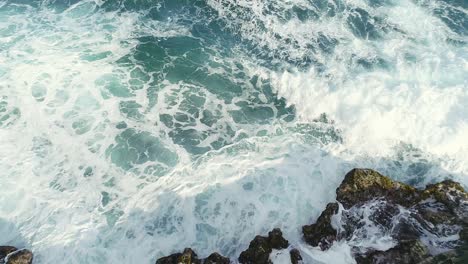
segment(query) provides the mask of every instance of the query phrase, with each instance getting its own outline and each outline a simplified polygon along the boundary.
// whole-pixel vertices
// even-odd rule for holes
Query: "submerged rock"
[[[33,259],[33,255],[31,251],[24,249],[18,250],[17,248],[10,246],[0,246],[0,264],[31,264]]]
[[[353,248],[357,263],[443,263],[429,253],[439,253],[459,247],[461,243],[468,243],[466,238],[468,218],[468,195],[459,183],[447,180],[436,184],[429,185],[422,191],[400,182],[394,181],[373,170],[365,169],[354,169],[347,174],[336,192],[338,202],[343,206],[341,211],[338,203],[330,203],[322,213],[314,224],[303,226],[304,240],[312,246],[319,246],[322,250],[326,250],[337,240],[345,239]],[[360,243],[377,237],[394,246],[386,250],[376,250],[369,244],[367,248]],[[338,223],[334,223],[332,219],[337,219]],[[450,254],[446,254],[445,258],[449,258]],[[455,239],[460,236],[460,240]]]
[[[156,264],[229,264],[230,262],[229,258],[224,257],[217,253],[213,253],[205,259],[199,259],[196,253],[190,248],[186,248],[182,253],[177,253],[161,258],[156,261]]]
[[[281,230],[276,228],[269,232],[267,237],[261,236],[257,236],[249,243],[249,248],[241,253],[238,259],[240,263],[245,264],[268,264],[272,263],[269,258],[271,253],[273,249],[284,249],[288,248],[289,242],[283,238]]]
[[[398,245],[386,251],[375,251],[371,253],[361,256],[357,256],[356,259],[357,263],[368,264],[375,264],[379,263],[386,264],[416,263],[420,263],[431,257],[425,245],[418,240],[412,240],[408,241],[402,242]]]
[[[299,251],[300,250],[294,249],[293,248],[290,252],[290,254],[291,264],[298,264],[302,263],[302,259],[303,260],[301,255]]]

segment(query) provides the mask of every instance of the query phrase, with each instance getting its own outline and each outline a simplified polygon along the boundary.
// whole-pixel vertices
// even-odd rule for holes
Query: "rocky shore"
[[[303,226],[302,230],[305,243],[324,251],[329,249],[336,241],[346,241],[352,248],[352,253],[358,264],[384,263],[391,264],[419,263],[424,264],[434,263],[443,264],[468,263],[468,194],[459,183],[448,180],[429,185],[422,191],[403,183],[395,181],[371,169],[354,169],[347,173],[343,181],[336,191],[336,202],[328,204],[315,223]],[[265,236],[256,236],[235,261],[214,252],[206,258],[200,258],[192,248],[186,248],[181,252],[157,259],[156,264],[227,264],[231,263],[254,264],[272,264],[271,253],[275,250],[288,250],[290,263],[295,264],[304,263],[300,250],[292,247],[279,228],[275,228]],[[31,264],[34,256],[31,251],[8,246],[0,246],[0,264]],[[371,238],[386,241],[387,248],[376,247],[371,243],[361,243]]]
[[[419,263],[423,264],[436,263],[468,263],[468,195],[460,184],[449,180],[427,186],[424,190],[418,190],[404,183],[398,182],[369,169],[354,169],[348,173],[336,191],[337,201],[328,204],[315,223],[302,227],[304,241],[314,247],[318,247],[322,250],[328,250],[335,241],[346,240],[352,247],[352,252],[358,264],[384,263],[392,264]],[[188,248],[182,252],[158,259],[155,264],[209,264],[224,264],[236,262],[247,264],[271,264],[270,255],[274,249],[279,250],[290,249],[290,263],[294,264],[303,263],[300,251],[291,247],[279,229],[274,229],[265,236],[256,236],[250,243],[248,248],[240,254],[237,260],[230,260],[215,253],[204,259],[200,259],[192,249]],[[370,238],[370,236],[394,242],[385,250],[362,246],[359,242]]]

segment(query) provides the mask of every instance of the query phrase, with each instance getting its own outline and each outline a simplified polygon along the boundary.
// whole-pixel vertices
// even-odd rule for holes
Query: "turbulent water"
[[[301,225],[313,223],[327,203],[335,200],[335,190],[348,170],[354,167],[368,167],[418,187],[447,178],[468,184],[468,2],[463,0],[68,0],[0,0],[0,244],[29,247],[35,254],[35,263],[153,263],[157,258],[191,246],[203,257],[216,250],[234,259],[256,235],[280,226],[291,244],[301,250],[306,263],[354,263],[350,250],[352,246],[387,248],[394,242],[388,237],[368,229],[368,240],[337,243],[327,252],[307,246],[301,239]],[[275,263],[281,263],[287,256],[279,254]]]

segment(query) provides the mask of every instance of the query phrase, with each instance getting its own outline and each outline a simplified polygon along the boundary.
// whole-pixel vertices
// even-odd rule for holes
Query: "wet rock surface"
[[[403,242],[392,248],[386,251],[374,251],[362,256],[356,256],[357,263],[367,264],[382,263],[392,264],[409,263],[420,263],[429,258],[430,256],[428,251],[425,245],[418,240],[412,240]]]
[[[20,249],[20,250],[14,247],[10,246],[0,246],[0,264],[31,264],[33,259],[33,255],[32,252],[26,249]]]
[[[315,224],[303,226],[303,230],[304,238],[306,242],[313,246],[319,246],[323,250],[328,249],[332,244],[336,240],[338,232],[332,225],[332,217],[338,213],[339,206],[338,203],[329,203],[326,208],[322,213],[317,220]]]
[[[279,250],[288,248],[289,244],[287,240],[284,238],[280,229],[276,228],[268,233],[268,236],[256,236],[250,243],[248,248],[240,254],[238,261],[243,264],[268,264],[272,263],[269,258],[274,248],[275,249]],[[214,253],[204,259],[200,259],[194,251],[190,248],[186,248],[182,253],[176,253],[165,257],[159,258],[155,263],[157,264],[227,264],[231,263],[231,260],[217,253]],[[297,264],[301,263],[302,258],[298,250],[294,249],[290,251],[291,263]]]
[[[340,186],[336,190],[338,203],[330,203],[322,213],[314,224],[303,226],[304,240],[312,246],[318,246],[323,250],[328,249],[335,241],[345,239],[353,248],[353,252],[358,263],[444,263],[439,259],[444,259],[450,263],[455,263],[464,253],[453,254],[455,248],[462,248],[467,245],[468,201],[468,195],[460,184],[449,180],[427,186],[424,190],[419,190],[400,182],[394,181],[373,170],[365,169],[354,169],[348,173]],[[385,250],[377,250],[371,246],[362,246],[362,242],[376,237],[384,241],[392,241],[394,246]],[[339,219],[339,224],[333,225],[333,219]]]
[[[315,222],[302,228],[305,242],[322,250],[328,250],[335,241],[346,240],[358,264],[385,263],[406,264],[404,263],[437,264],[468,263],[468,195],[460,184],[449,180],[429,185],[422,191],[400,182],[394,181],[371,169],[353,169],[348,173],[336,192],[337,202],[329,203]],[[289,249],[290,263],[295,264],[304,263],[299,249],[292,249],[280,230],[276,228],[269,232],[267,236],[256,236],[250,243],[248,248],[239,255],[238,262],[242,264],[271,264],[270,255],[273,251]],[[204,259],[200,259],[192,249],[188,248],[182,252],[158,259],[156,264],[194,264],[237,263],[215,253]]]
[[[293,248],[290,252],[291,264],[298,264],[302,263],[302,259],[303,260],[301,255],[299,251],[300,250],[294,249]]]
[[[257,236],[249,243],[249,248],[241,253],[238,259],[240,263],[245,264],[267,264],[272,263],[269,258],[271,253],[273,249],[287,249],[289,244],[287,240],[283,238],[281,230],[276,228],[269,232],[267,237],[261,236]]]
[[[230,260],[217,253],[213,253],[205,259],[199,259],[196,253],[190,248],[186,248],[182,253],[177,253],[161,258],[156,261],[156,264],[229,264]]]

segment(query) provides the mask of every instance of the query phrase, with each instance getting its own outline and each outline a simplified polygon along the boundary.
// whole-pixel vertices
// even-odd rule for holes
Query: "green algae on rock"
[[[366,202],[372,199],[383,197],[388,201],[397,203],[403,205],[410,205],[416,201],[418,194],[416,189],[406,184],[394,181],[373,170],[367,169],[354,169],[347,173],[343,181],[336,191],[338,201],[346,208],[348,208],[357,204]]]
[[[346,240],[351,248],[357,264],[386,263],[402,264],[419,263],[431,264],[465,263],[468,244],[468,195],[460,184],[449,180],[429,185],[423,190],[419,190],[406,184],[395,181],[375,171],[368,169],[354,169],[349,172],[337,190],[337,202],[329,203],[314,224],[303,226],[302,230],[305,242],[322,250],[328,250],[335,241]],[[256,236],[250,243],[248,248],[240,254],[238,261],[242,264],[272,264],[270,256],[274,249],[279,250],[290,249],[290,262],[294,264],[304,263],[299,249],[291,249],[288,241],[284,238],[280,229],[275,228],[265,236]],[[199,259],[193,250],[185,249],[183,253],[178,253],[158,259],[157,264],[192,264],[227,264],[231,261],[215,252],[206,259]],[[369,239],[366,228],[370,226],[378,231],[380,235],[387,236],[393,243],[391,247],[386,249],[369,247],[361,247],[349,242],[356,240],[362,241]],[[434,253],[434,248],[444,248],[441,252]],[[444,238],[440,240],[431,241],[429,237]],[[421,239],[426,235],[426,239]]]
[[[468,219],[468,195],[460,184],[449,180],[429,185],[423,190],[416,189],[406,184],[392,180],[375,171],[368,169],[354,169],[349,172],[337,190],[337,201],[343,206],[343,210],[339,210],[339,203],[330,203],[322,213],[315,224],[303,226],[304,240],[312,246],[319,246],[323,250],[327,250],[336,240],[368,240],[366,230],[370,225],[383,236],[387,236],[394,242],[394,246],[386,250],[379,250],[355,246],[352,251],[358,263],[442,263],[441,259],[452,261],[443,263],[455,263],[462,253],[456,253],[455,249],[466,248],[468,241],[466,236]],[[336,215],[340,220],[340,227],[332,226],[332,220]]]

